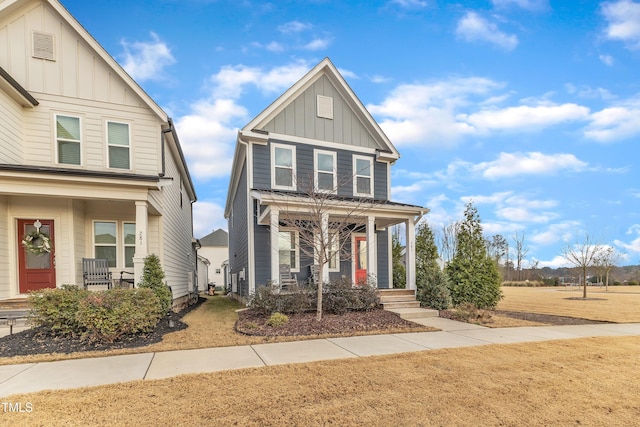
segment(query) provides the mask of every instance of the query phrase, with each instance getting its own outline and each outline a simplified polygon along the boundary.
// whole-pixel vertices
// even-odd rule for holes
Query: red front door
[[[366,237],[360,236],[356,236],[355,239],[354,257],[355,265],[355,285],[361,285],[367,283],[367,250]]]
[[[17,237],[18,235],[19,289],[20,293],[28,293],[29,291],[56,287],[54,245],[54,225],[52,220],[19,219],[18,224]],[[37,230],[39,224],[39,232],[50,239],[50,251],[36,248],[43,248],[42,239],[34,238],[32,245],[38,253],[32,253],[25,248],[23,241],[28,236],[32,236]]]

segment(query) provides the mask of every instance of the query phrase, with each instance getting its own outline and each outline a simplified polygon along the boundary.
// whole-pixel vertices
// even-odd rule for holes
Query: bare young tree
[[[528,252],[528,248],[525,247],[524,242],[525,241],[524,232],[520,233],[514,233],[513,239],[515,244],[516,256],[516,260],[517,280],[522,280],[522,262],[526,256]]]
[[[457,237],[460,226],[460,221],[451,221],[447,224],[443,225],[438,234],[437,243],[439,247],[439,253],[445,265],[449,263],[453,258],[457,249]]]
[[[366,226],[367,213],[382,202],[369,198],[344,198],[337,196],[338,189],[346,185],[352,185],[352,181],[355,177],[340,178],[334,188],[327,190],[318,189],[312,176],[297,182],[298,193],[272,192],[273,198],[270,205],[278,210],[278,217],[279,227],[297,231],[299,243],[298,247],[301,252],[313,259],[318,268],[316,320],[320,321],[322,317],[323,289],[323,282],[324,272],[329,263],[351,258],[351,235]]]
[[[587,298],[587,272],[589,268],[593,266],[598,256],[602,250],[602,246],[591,238],[588,233],[586,233],[583,241],[579,243],[569,244],[564,248],[562,256],[570,263],[579,269],[581,273],[583,286],[583,298]]]
[[[497,234],[486,240],[487,252],[491,258],[495,261],[498,266],[500,266],[504,257],[507,255],[508,249],[508,243],[505,237],[499,234]]]
[[[616,266],[620,259],[620,253],[616,251],[614,247],[608,246],[603,246],[600,251],[597,255],[594,262],[595,266],[602,272],[604,273],[605,283],[605,290],[608,291],[609,276],[611,271],[614,266]]]

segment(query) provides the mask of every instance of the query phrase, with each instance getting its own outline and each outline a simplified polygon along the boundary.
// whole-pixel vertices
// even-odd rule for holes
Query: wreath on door
[[[22,241],[22,244],[27,251],[34,254],[39,255],[46,254],[51,252],[51,241],[49,236],[45,233],[39,231],[39,230],[35,230],[25,235]]]

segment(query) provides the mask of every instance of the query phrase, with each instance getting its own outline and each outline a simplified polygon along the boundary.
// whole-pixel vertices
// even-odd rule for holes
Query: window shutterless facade
[[[290,266],[290,271],[295,272],[299,272],[299,236],[297,231],[284,229],[279,229],[279,264],[286,264]]]
[[[365,156],[353,155],[353,190],[354,196],[369,197],[373,197],[373,158]]]
[[[337,156],[335,152],[319,150],[314,150],[314,171],[315,189],[322,192],[335,193],[337,192]]]
[[[94,257],[107,259],[110,267],[114,268],[118,267],[123,268],[133,268],[133,258],[135,251],[135,223],[111,221],[94,221]]]
[[[295,180],[296,160],[296,150],[294,146],[272,143],[271,146],[271,166],[272,188],[276,189],[291,190],[295,190],[296,188]]]
[[[130,126],[126,123],[107,121],[107,139],[108,161],[109,168],[126,169],[130,169],[131,162],[130,155]]]
[[[63,115],[56,115],[55,118],[56,125],[55,130],[57,158],[57,163],[61,164],[76,165],[81,165],[81,122],[79,117]]]

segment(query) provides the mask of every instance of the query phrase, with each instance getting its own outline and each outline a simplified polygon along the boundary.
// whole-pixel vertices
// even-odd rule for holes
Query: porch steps
[[[26,298],[17,298],[13,299],[0,300],[0,310],[29,310],[30,306]]]
[[[408,320],[417,318],[436,317],[439,315],[438,310],[425,309],[420,307],[420,302],[416,300],[416,295],[415,290],[399,289],[382,289],[378,292],[383,309],[399,314],[401,318]]]

